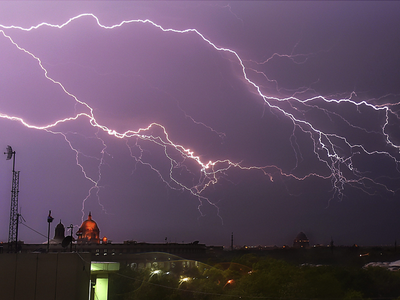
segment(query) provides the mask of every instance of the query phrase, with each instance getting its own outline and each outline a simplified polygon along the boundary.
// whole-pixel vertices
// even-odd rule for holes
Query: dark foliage
[[[143,299],[168,299],[172,300],[195,299],[213,300],[218,299],[249,299],[255,297],[281,299],[395,299],[400,297],[400,273],[377,267],[362,268],[358,267],[336,266],[294,265],[284,261],[247,254],[228,263],[220,263],[213,266],[198,267],[172,272],[159,271],[155,273],[148,270],[142,271],[132,270],[128,268],[122,269],[117,274],[113,274],[110,279],[109,299],[114,300]]]

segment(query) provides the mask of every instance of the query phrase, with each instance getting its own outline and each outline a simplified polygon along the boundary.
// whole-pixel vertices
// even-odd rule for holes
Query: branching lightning
[[[98,161],[97,176],[89,175],[80,160],[85,154],[71,144],[69,133],[57,129],[60,124],[73,122],[84,119],[99,132],[103,132],[117,139],[124,139],[130,154],[135,163],[144,165],[154,171],[167,187],[191,193],[199,202],[199,211],[202,216],[202,206],[204,202],[214,206],[219,216],[219,207],[205,195],[205,191],[211,186],[216,184],[232,168],[245,171],[259,170],[273,182],[276,175],[299,181],[307,180],[312,177],[331,181],[332,189],[329,199],[342,199],[347,185],[361,190],[367,194],[373,194],[383,190],[394,195],[398,190],[360,170],[354,161],[354,157],[359,155],[382,156],[390,158],[399,174],[399,158],[400,146],[387,130],[391,119],[400,120],[399,114],[395,110],[400,103],[381,103],[377,99],[359,101],[353,100],[355,93],[346,98],[336,99],[332,97],[316,96],[304,99],[295,97],[310,88],[295,91],[292,96],[282,98],[269,96],[264,93],[261,85],[250,78],[261,74],[267,81],[272,82],[257,66],[263,66],[276,57],[285,57],[297,64],[306,63],[311,54],[286,55],[275,53],[269,58],[259,63],[242,59],[234,50],[218,46],[195,29],[178,30],[163,27],[150,20],[127,20],[111,26],[104,26],[94,14],[86,13],[74,17],[60,25],[42,23],[28,28],[0,25],[1,36],[7,40],[18,50],[29,56],[36,61],[45,78],[58,87],[83,110],[73,115],[43,126],[37,126],[26,121],[21,117],[10,115],[0,112],[0,118],[19,122],[24,126],[34,130],[43,130],[49,133],[61,135],[76,156],[76,164],[80,168],[85,179],[91,182],[92,186],[82,204],[82,214],[85,208],[85,203],[91,195],[95,194],[102,209],[106,211],[100,200],[102,169],[105,163],[104,157],[108,155],[106,142],[96,133],[96,138],[101,142],[102,148],[99,154],[100,158],[93,158]],[[82,18],[93,18],[99,27],[105,30],[111,30],[124,26],[132,26],[139,23],[148,24],[165,33],[196,35],[216,51],[231,57],[240,65],[242,78],[248,85],[249,92],[255,93],[274,114],[282,116],[291,121],[293,130],[290,141],[297,163],[289,170],[285,171],[282,167],[275,165],[262,165],[254,166],[225,159],[204,161],[196,150],[174,142],[168,133],[168,129],[162,124],[153,122],[143,127],[122,132],[101,123],[96,117],[95,110],[88,104],[74,95],[60,82],[51,77],[38,56],[18,44],[12,37],[12,32],[19,31],[31,32],[45,26],[61,30],[73,22]],[[386,146],[380,150],[372,149],[350,139],[344,134],[321,128],[307,117],[308,111],[318,111],[334,122],[338,120],[353,129],[374,137],[378,136],[385,141]],[[385,114],[379,129],[368,129],[353,123],[335,109],[341,105],[351,105],[357,110],[362,109]],[[324,167],[324,172],[310,172],[304,175],[296,175],[299,162],[304,160],[297,142],[299,133],[309,138],[313,145],[313,155]],[[137,141],[144,141],[152,143],[163,150],[164,156],[169,160],[169,173],[165,174],[143,159],[144,148]],[[197,166],[196,182],[190,184],[179,180],[175,172],[182,170],[190,173],[194,171],[186,166],[186,161]],[[197,125],[205,127],[223,139],[225,134],[214,129],[205,122],[195,120],[181,109],[185,116]],[[278,91],[278,83],[274,82]]]

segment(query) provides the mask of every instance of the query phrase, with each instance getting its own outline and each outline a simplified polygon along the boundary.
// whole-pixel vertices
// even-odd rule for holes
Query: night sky
[[[229,245],[232,231],[236,245],[291,245],[299,231],[305,232],[312,244],[329,243],[333,238],[335,245],[388,245],[400,240],[400,20],[400,2],[295,1],[171,2],[72,2],[27,2],[1,1],[0,6],[0,149],[11,145],[16,152],[16,169],[20,171],[19,207],[24,220],[19,227],[19,238],[26,243],[46,242],[48,210],[53,211],[52,236],[57,223],[74,224],[74,234],[90,212],[100,228],[100,236],[115,242],[134,240],[141,242],[192,242],[196,240],[209,245]],[[7,242],[8,236],[12,164],[5,156],[0,161],[0,241]]]

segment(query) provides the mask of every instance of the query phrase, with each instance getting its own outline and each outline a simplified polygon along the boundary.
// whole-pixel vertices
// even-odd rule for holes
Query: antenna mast
[[[13,242],[15,242],[15,252],[18,252],[18,243],[17,239],[18,235],[18,224],[19,220],[18,207],[19,180],[19,171],[15,171],[15,155],[16,153],[9,144],[7,147],[7,152],[3,153],[7,155],[7,160],[13,159],[13,169],[11,197],[10,214],[9,232],[8,241],[9,252],[13,251]]]

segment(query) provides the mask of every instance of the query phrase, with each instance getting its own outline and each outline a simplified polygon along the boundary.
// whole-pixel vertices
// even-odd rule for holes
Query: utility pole
[[[15,240],[15,252],[18,252],[18,224],[19,220],[18,207],[19,180],[19,171],[15,171],[15,157],[16,153],[9,144],[7,147],[7,152],[3,153],[7,155],[7,160],[13,159],[13,167],[12,174],[13,172],[12,181],[11,199],[10,212],[9,234],[8,239],[8,251],[12,253],[13,243]]]
[[[47,239],[48,237],[47,246],[47,252],[49,252],[49,247],[50,243],[49,245],[50,229],[50,225],[54,218],[51,215],[51,210],[49,210],[49,214],[47,218],[48,226],[48,234]]]

